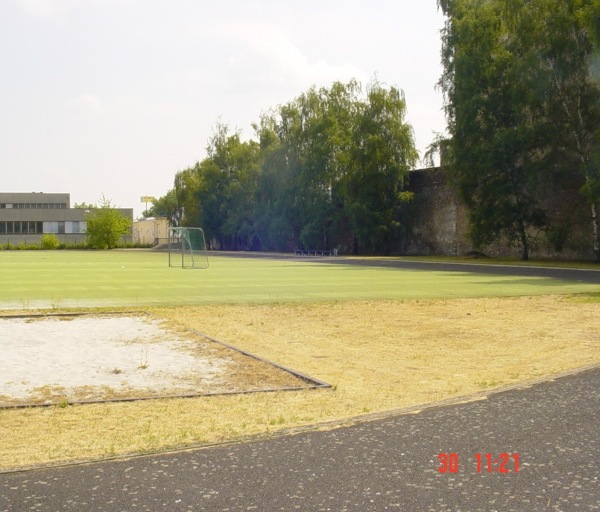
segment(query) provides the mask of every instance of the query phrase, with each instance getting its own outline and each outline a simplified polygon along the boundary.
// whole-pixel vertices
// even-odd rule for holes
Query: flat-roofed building
[[[161,241],[165,243],[168,238],[169,219],[165,217],[151,217],[133,221],[133,243],[143,245],[158,245]]]
[[[85,243],[87,226],[86,215],[91,209],[70,208],[70,194],[66,193],[0,193],[0,244],[38,244],[43,234],[55,234],[62,243],[71,244]],[[118,208],[117,210],[130,219],[133,220],[133,209],[126,209]],[[125,235],[123,241],[131,241],[131,235]]]

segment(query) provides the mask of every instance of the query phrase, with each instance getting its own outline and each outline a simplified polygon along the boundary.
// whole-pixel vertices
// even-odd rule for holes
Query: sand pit
[[[195,333],[168,327],[163,323],[146,315],[59,315],[36,317],[1,317],[0,323],[0,407],[20,405],[41,405],[178,396],[186,396],[308,386],[307,382],[288,372],[267,363],[247,356]]]

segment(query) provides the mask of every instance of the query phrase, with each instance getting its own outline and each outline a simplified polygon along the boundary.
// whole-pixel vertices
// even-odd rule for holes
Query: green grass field
[[[279,303],[300,301],[391,300],[584,293],[599,291],[597,286],[539,278],[508,277],[466,273],[418,271],[348,265],[332,265],[309,260],[301,261],[210,256],[210,268],[205,270],[169,268],[166,254],[146,251],[0,251],[2,282],[0,293],[0,309],[18,309],[133,306],[218,304],[223,303]]]

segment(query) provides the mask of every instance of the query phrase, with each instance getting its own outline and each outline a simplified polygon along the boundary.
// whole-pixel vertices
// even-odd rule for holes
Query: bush
[[[60,244],[60,242],[58,238],[55,234],[44,234],[41,238],[41,248],[44,249],[55,249],[59,248]]]
[[[111,249],[117,246],[121,237],[129,232],[131,228],[131,220],[123,215],[117,210],[111,207],[109,202],[105,201],[104,205],[87,214],[87,239],[89,247],[93,249]]]

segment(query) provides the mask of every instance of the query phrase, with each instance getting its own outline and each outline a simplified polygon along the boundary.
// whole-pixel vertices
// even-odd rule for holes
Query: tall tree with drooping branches
[[[528,258],[529,244],[528,235],[535,228],[545,227],[545,216],[539,204],[547,184],[561,174],[579,175],[584,183],[581,192],[590,205],[592,242],[596,258],[600,258],[600,237],[597,212],[600,195],[599,147],[600,105],[600,77],[597,72],[600,25],[600,0],[438,0],[439,5],[447,17],[443,35],[442,61],[445,69],[439,82],[445,94],[449,129],[452,136],[453,176],[470,209],[473,241],[484,245],[503,235],[520,243],[524,258]]]
[[[527,68],[519,57],[520,50],[508,36],[501,3],[477,0],[456,0],[442,3],[448,17],[443,33],[443,59],[444,71],[440,83],[445,94],[448,123],[451,138],[451,176],[469,209],[471,237],[476,246],[482,247],[502,237],[521,247],[522,260],[530,258],[530,230],[544,226],[544,213],[541,209],[539,192],[540,170],[536,161],[539,133],[533,119],[534,102],[527,92],[531,77],[527,75]]]

